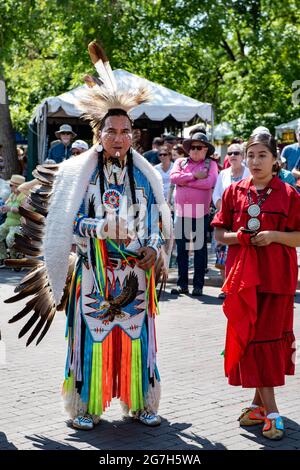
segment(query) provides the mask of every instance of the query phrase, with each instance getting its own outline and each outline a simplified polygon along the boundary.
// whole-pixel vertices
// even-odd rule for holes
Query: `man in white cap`
[[[76,140],[76,141],[72,143],[71,150],[72,157],[80,154],[84,152],[89,149],[89,147],[87,143],[85,141],[81,140]]]
[[[26,195],[22,193],[18,190],[18,187],[25,182],[25,177],[20,175],[12,175],[12,176],[9,182],[11,190],[11,193],[5,203],[0,209],[0,214],[6,214],[6,219],[4,223],[0,226],[0,267],[2,267],[4,259],[8,258],[7,251],[7,247],[10,251],[10,257],[14,258],[16,253],[13,247],[15,234],[20,232],[20,220],[21,216],[19,213],[19,207],[23,202],[26,197]]]
[[[55,132],[55,135],[61,142],[50,148],[48,155],[48,159],[53,159],[56,163],[60,163],[65,160],[69,158],[71,154],[71,143],[73,139],[78,135],[73,131],[71,126],[67,124],[64,124],[60,126],[59,130]]]

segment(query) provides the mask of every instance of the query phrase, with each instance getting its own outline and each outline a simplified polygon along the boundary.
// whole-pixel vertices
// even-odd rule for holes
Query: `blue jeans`
[[[188,286],[189,249],[188,246],[191,239],[194,243],[194,268],[193,287],[202,289],[204,285],[205,271],[207,263],[207,233],[209,220],[209,216],[207,215],[200,219],[180,217],[177,217],[175,221],[175,235],[177,248],[178,278],[177,285],[182,288],[187,288]]]

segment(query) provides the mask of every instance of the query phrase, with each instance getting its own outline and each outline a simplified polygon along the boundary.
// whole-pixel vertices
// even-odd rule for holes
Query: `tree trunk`
[[[15,141],[15,137],[12,125],[4,78],[0,69],[0,147],[2,144],[1,152],[4,162],[4,178],[7,179],[11,177],[11,175],[19,172],[19,167],[16,149]]]

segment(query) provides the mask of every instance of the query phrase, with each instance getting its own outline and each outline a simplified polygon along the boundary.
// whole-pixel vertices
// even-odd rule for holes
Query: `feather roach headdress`
[[[82,97],[79,101],[79,107],[83,112],[83,118],[89,121],[95,133],[100,129],[104,118],[111,109],[121,109],[127,113],[135,107],[151,100],[151,91],[149,87],[146,83],[137,87],[128,88],[126,84],[117,84],[107,57],[103,49],[96,41],[89,44],[88,49],[91,59],[99,75],[99,79],[86,74],[84,79],[89,88],[85,90]]]

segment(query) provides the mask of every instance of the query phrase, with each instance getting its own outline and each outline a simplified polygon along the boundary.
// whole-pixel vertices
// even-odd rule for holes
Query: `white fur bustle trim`
[[[160,402],[161,394],[161,384],[155,377],[154,380],[154,386],[150,385],[149,383],[148,391],[145,398],[145,409],[147,412],[157,414]]]
[[[63,394],[63,402],[65,410],[71,419],[73,419],[78,416],[83,416],[88,413],[87,412],[87,404],[82,402],[80,396],[75,389],[71,392],[66,394]],[[93,420],[93,424],[98,424],[100,421],[101,417],[97,415],[91,415]]]
[[[46,220],[43,248],[46,267],[49,281],[53,294],[55,304],[58,305],[61,299],[67,275],[69,260],[69,255],[73,239],[73,222],[88,187],[91,176],[97,165],[97,153],[98,147],[94,146],[86,152],[80,155],[75,158],[71,158],[61,163],[53,187],[53,194],[51,198],[49,210]],[[162,227],[163,235],[165,239],[171,239],[173,230],[171,216],[169,208],[163,196],[163,187],[161,177],[154,169],[146,159],[133,150],[133,160],[134,164],[147,178],[151,186],[162,217],[163,226]]]

